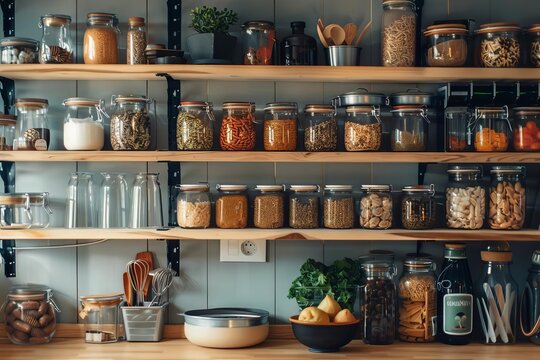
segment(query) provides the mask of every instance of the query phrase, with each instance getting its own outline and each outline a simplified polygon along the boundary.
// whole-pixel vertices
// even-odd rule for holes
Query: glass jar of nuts
[[[297,103],[292,102],[288,103],[267,103],[265,109],[265,117],[263,126],[264,130],[263,143],[264,141],[264,150],[269,151],[292,151],[296,150],[297,140],[297,130],[298,114]]]
[[[486,207],[486,193],[484,187],[480,185],[481,175],[481,168],[477,166],[471,167],[453,166],[448,170],[449,180],[449,184],[446,190],[446,223],[449,228],[458,229],[480,229],[483,227]]]
[[[320,187],[317,185],[291,185],[290,190],[292,193],[289,198],[289,225],[291,228],[302,229],[311,229],[319,227],[319,213],[320,191]]]
[[[247,185],[217,185],[216,188],[219,192],[216,201],[215,207],[216,227],[224,229],[242,229],[247,227],[248,221],[248,206]]]
[[[254,204],[253,223],[256,228],[269,229],[274,229],[284,227],[284,185],[257,185],[255,189],[257,193],[254,198]]]
[[[155,102],[143,96],[131,95],[113,95],[111,101],[113,108],[111,116],[110,131],[110,138],[113,150],[148,150],[151,146],[151,121],[152,117],[148,107],[153,103],[155,108]]]
[[[327,185],[324,189],[324,227],[334,229],[349,229],[354,227],[354,198],[352,193],[353,189],[352,185]]]
[[[474,147],[476,151],[483,152],[495,151],[502,152],[507,151],[509,146],[509,138],[511,134],[511,126],[509,116],[508,108],[506,105],[502,107],[477,107],[475,110],[475,116],[473,120],[472,127],[474,131]]]
[[[13,150],[32,150],[45,151],[49,149],[51,137],[47,114],[48,112],[48,100],[44,99],[28,98],[19,98],[15,100],[15,106],[17,114],[17,125],[15,131],[15,137],[13,145]]]
[[[178,150],[194,151],[204,151],[211,150],[213,145],[213,121],[215,120],[212,107],[212,103],[200,101],[186,101],[180,103],[176,129],[177,147]]]
[[[305,106],[304,113],[304,146],[306,151],[311,152],[335,151],[337,146],[337,123],[335,110],[334,106],[322,104],[311,104]]]
[[[367,229],[389,229],[392,225],[392,214],[393,210],[391,194],[392,189],[391,185],[362,185],[360,190],[364,191],[360,201],[360,227]]]
[[[380,108],[377,106],[350,106],[346,108],[347,117],[345,121],[344,130],[344,135],[345,149],[348,151],[375,151],[379,150],[381,143],[381,139],[382,129],[380,117]]]
[[[405,229],[414,230],[423,230],[435,228],[437,218],[436,217],[435,189],[433,184],[429,185],[406,186],[402,189],[403,195],[401,203],[402,217],[402,224]]]
[[[400,105],[398,106],[394,106],[391,112],[393,116],[393,126],[391,132],[391,147],[392,151],[425,151],[427,148],[427,144],[428,124],[430,124],[430,120],[428,118],[426,108],[412,105]]]
[[[519,36],[521,29],[517,24],[511,23],[490,23],[481,25],[476,34],[479,38],[477,41],[477,56],[482,67],[499,68],[518,67],[520,63],[520,47]]]
[[[204,229],[210,227],[211,211],[211,205],[209,187],[207,184],[182,184],[176,187],[179,191],[177,199],[177,223],[181,228]]]
[[[490,189],[489,216],[489,224],[492,229],[503,230],[520,230],[523,226],[525,220],[526,200],[525,175],[525,168],[521,166],[514,167],[510,166],[498,166],[491,169],[492,182]]]
[[[528,48],[529,64],[534,67],[540,67],[540,24],[535,24],[531,26],[531,27],[527,29],[528,39]]]

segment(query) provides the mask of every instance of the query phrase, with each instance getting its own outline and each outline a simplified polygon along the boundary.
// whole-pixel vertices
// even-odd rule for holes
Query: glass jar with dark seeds
[[[306,105],[304,112],[305,116],[304,123],[304,146],[306,151],[311,152],[316,152],[335,151],[337,146],[337,121],[335,115],[335,110],[333,106],[329,105],[312,105]]]
[[[403,195],[401,203],[402,217],[402,224],[405,229],[414,230],[422,230],[435,228],[436,222],[436,216],[435,189],[433,184],[429,185],[407,186],[402,189]]]
[[[110,123],[110,139],[113,150],[149,150],[151,145],[152,138],[151,129],[151,121],[152,117],[148,107],[155,101],[150,100],[143,96],[129,95],[112,96],[112,104],[114,107],[112,111]]]
[[[213,121],[215,120],[212,107],[212,103],[199,101],[186,101],[180,103],[176,129],[177,149],[189,151],[202,151],[211,150],[213,145]]]
[[[292,193],[289,199],[289,225],[291,228],[302,229],[311,229],[319,227],[319,216],[320,188],[316,185],[291,185],[290,190]]]

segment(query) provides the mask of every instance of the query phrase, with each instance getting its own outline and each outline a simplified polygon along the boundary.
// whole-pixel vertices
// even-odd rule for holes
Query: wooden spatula
[[[354,40],[356,37],[358,29],[357,25],[353,23],[347,23],[343,28],[345,32],[345,43],[348,45],[353,45]]]
[[[125,298],[126,302],[128,306],[133,306],[133,289],[130,282],[128,273],[124,271],[123,276],[123,283]]]
[[[154,269],[153,255],[152,252],[146,251],[142,252],[137,253],[135,259],[138,260],[142,260],[146,261],[149,265],[150,267],[150,271]],[[150,275],[148,275],[144,290],[144,295],[145,299],[149,299],[148,298],[150,287],[152,280]]]

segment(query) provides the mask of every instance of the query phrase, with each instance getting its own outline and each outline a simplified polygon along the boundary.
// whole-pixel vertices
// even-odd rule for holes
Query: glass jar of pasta
[[[521,166],[514,167],[510,166],[495,166],[491,171],[492,181],[490,189],[489,218],[488,222],[492,229],[503,230],[520,230],[523,226],[525,220],[526,200],[525,173],[525,168]]]
[[[519,66],[521,53],[519,37],[521,29],[516,23],[490,23],[481,25],[475,34],[479,37],[477,51],[477,58],[479,58],[481,66],[492,68],[502,68],[515,67]]]
[[[264,131],[263,141],[264,143],[264,150],[269,151],[292,151],[296,150],[297,140],[297,129],[298,111],[296,103],[268,103],[265,108]]]
[[[256,145],[255,112],[255,104],[248,102],[227,102],[223,104],[223,113],[222,124],[220,130],[220,145],[222,150],[233,151],[249,151],[254,149]]]
[[[177,199],[177,224],[182,228],[202,229],[210,227],[211,211],[211,205],[209,187],[207,184],[182,184],[176,187],[179,191]]]
[[[415,66],[416,46],[416,34],[417,20],[416,9],[414,1],[408,0],[383,0],[382,26],[381,43],[381,58],[383,66],[402,67],[406,67]]]
[[[248,221],[248,206],[247,185],[217,185],[216,188],[219,193],[216,200],[215,208],[216,226],[223,229],[242,229],[247,227]]]

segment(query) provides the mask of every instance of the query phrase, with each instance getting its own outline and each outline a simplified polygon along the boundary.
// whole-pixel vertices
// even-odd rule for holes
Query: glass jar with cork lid
[[[119,306],[123,299],[123,294],[119,293],[111,294],[88,295],[80,297],[81,309],[79,316],[85,323],[85,342],[90,343],[110,343],[117,342],[119,337],[118,331],[119,311]]]
[[[383,66],[406,67],[415,66],[416,46],[416,34],[417,18],[415,2],[410,0],[384,0],[383,3],[381,45],[381,58]]]
[[[247,227],[248,221],[248,206],[247,185],[219,185],[215,186],[219,193],[216,202],[215,207],[216,227],[224,229],[242,229]]]
[[[257,185],[255,189],[257,193],[254,197],[254,211],[253,220],[255,228],[270,229],[274,229],[284,227],[284,185]]]
[[[35,98],[17,98],[14,105],[17,113],[17,124],[15,132],[14,146],[14,150],[34,150],[45,151],[49,148],[51,136],[47,118],[48,108],[48,100]]]
[[[147,97],[136,95],[113,95],[111,101],[113,108],[111,115],[110,133],[110,137],[113,150],[147,150],[151,147],[152,139],[151,125],[152,115],[149,108],[151,103],[155,105],[155,101],[145,98]]]
[[[87,18],[87,28],[84,33],[83,58],[85,64],[118,64],[118,20],[115,14],[105,13],[88,13]]]
[[[250,102],[224,102],[223,107],[222,123],[220,130],[220,146],[222,150],[231,151],[249,151],[254,149],[256,145],[255,112],[255,104]]]
[[[354,225],[354,202],[353,189],[352,185],[327,185],[324,189],[325,193],[323,202],[324,204],[324,225],[326,228],[337,229],[351,229]]]
[[[211,211],[211,204],[208,184],[182,184],[176,187],[179,191],[179,194],[177,198],[177,219],[178,225],[182,228],[189,228],[202,229],[210,227]]]
[[[185,101],[180,103],[176,129],[177,147],[178,150],[194,151],[204,151],[211,150],[213,145],[213,123],[215,119],[211,102],[199,101]]]
[[[133,65],[138,64],[146,64],[145,51],[147,43],[147,37],[146,32],[145,19],[141,17],[129,17],[128,20],[129,28],[127,34],[127,64]]]
[[[103,116],[109,117],[103,109],[103,101],[84,98],[67,98],[63,104],[66,108],[66,115],[63,128],[64,136],[64,147],[68,150],[90,150],[97,151],[102,149],[104,145],[104,135]]]
[[[296,150],[297,140],[297,131],[298,113],[297,104],[293,102],[283,102],[281,103],[268,103],[265,108],[264,131],[263,141],[264,143],[264,149],[267,151],[292,151]]]
[[[320,104],[310,104],[305,106],[304,115],[304,146],[306,151],[311,152],[316,152],[335,151],[337,146],[337,129],[336,110],[332,105]]]
[[[17,121],[16,120],[16,116],[0,113],[0,150],[13,150],[13,143],[15,135],[15,129]]]
[[[311,229],[319,227],[319,219],[320,187],[317,185],[291,185],[290,188],[291,193],[289,200],[289,225],[291,228],[302,229]]]
[[[71,17],[67,15],[55,14],[48,14],[41,16],[39,25],[43,30],[43,34],[41,39],[39,51],[39,62],[43,64],[58,64],[73,63],[73,47],[70,29]]]

